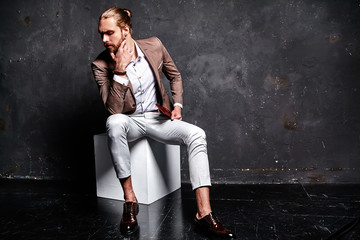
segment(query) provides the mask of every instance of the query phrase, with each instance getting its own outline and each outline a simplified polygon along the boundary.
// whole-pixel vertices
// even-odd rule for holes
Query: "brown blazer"
[[[170,82],[170,86],[173,102],[184,104],[182,96],[183,92],[181,76],[171,57],[159,39],[155,37],[152,37],[147,39],[136,40],[136,42],[144,54],[154,74],[156,81],[157,94],[158,104],[172,111],[173,106],[167,94],[161,79],[162,71]],[[105,106],[110,113],[111,114],[121,113],[126,114],[132,114],[136,109],[136,104],[131,83],[129,80],[129,86],[126,86],[113,80],[113,71],[115,67],[115,63],[106,49],[93,61],[91,65],[95,80],[99,88],[100,94]]]

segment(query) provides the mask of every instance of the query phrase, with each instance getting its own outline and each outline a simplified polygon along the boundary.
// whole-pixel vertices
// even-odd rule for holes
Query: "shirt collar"
[[[144,53],[143,53],[138,45],[134,39],[134,41],[135,45],[139,60],[140,58],[144,58]]]

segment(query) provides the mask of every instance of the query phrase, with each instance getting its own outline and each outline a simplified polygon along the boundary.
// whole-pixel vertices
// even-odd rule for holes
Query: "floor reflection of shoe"
[[[200,219],[195,218],[194,220],[195,222],[198,226],[212,234],[220,237],[234,239],[235,237],[235,235],[229,230],[222,226],[221,222],[218,219],[215,214],[211,212],[211,213]]]
[[[136,217],[139,211],[139,206],[137,202],[125,202],[123,206],[123,214],[120,223],[120,232],[126,235],[130,235],[137,231],[139,228]]]

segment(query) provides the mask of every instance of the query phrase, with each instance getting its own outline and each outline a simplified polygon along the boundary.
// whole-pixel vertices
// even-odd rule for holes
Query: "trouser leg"
[[[205,132],[200,128],[192,124],[182,121],[177,120],[171,121],[166,117],[156,114],[146,114],[142,116],[134,117],[130,117],[126,115],[120,114],[111,115],[106,122],[109,143],[109,147],[113,161],[115,170],[118,178],[125,178],[131,176],[131,167],[130,154],[128,142],[134,141],[144,136],[149,137],[166,144],[182,144],[186,145],[189,159],[189,165],[190,179],[193,189],[204,186],[210,186],[211,184],[208,158],[207,151],[207,145]]]
[[[193,189],[204,186],[210,186],[211,184],[207,149],[206,134],[202,129],[192,124],[182,121],[176,120],[172,121],[162,116],[154,117],[155,118],[146,119],[146,126],[147,136],[164,143],[169,144],[185,144],[187,148],[189,165],[190,179]]]
[[[113,162],[116,173],[118,178],[120,179],[129,177],[131,174],[131,168],[130,153],[129,149],[128,142],[134,141],[142,137],[145,133],[145,129],[141,121],[135,121],[126,115],[122,114],[115,114],[108,117],[106,124],[107,131],[108,137],[108,144],[110,152]]]

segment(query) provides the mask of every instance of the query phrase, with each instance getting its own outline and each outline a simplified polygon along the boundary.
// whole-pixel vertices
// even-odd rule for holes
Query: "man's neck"
[[[129,45],[132,52],[134,52],[132,59],[134,62],[138,57],[137,48],[136,50],[134,39],[132,37],[128,37],[130,38],[126,40],[129,42]]]

